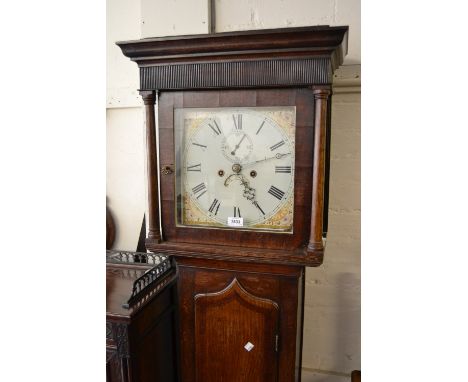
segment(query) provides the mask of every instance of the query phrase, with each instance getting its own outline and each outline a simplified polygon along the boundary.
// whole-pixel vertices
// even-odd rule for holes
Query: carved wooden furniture
[[[106,373],[108,382],[172,382],[179,381],[178,362],[178,332],[176,283],[177,275],[175,267],[166,256],[129,252],[107,251],[106,284]]]
[[[301,368],[304,274],[304,266],[318,266],[322,263],[327,226],[331,83],[333,72],[342,62],[346,49],[348,27],[322,26],[144,39],[118,43],[124,54],[138,64],[140,72],[140,91],[146,110],[149,230],[146,242],[147,250],[174,256],[180,269],[178,282],[181,326],[181,379],[185,382],[300,381]],[[155,103],[157,108],[159,134],[156,134]]]

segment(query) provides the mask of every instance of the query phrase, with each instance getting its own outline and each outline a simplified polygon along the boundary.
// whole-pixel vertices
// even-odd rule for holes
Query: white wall
[[[335,75],[333,98],[329,234],[324,264],[319,268],[307,268],[306,281],[303,364],[303,382],[348,382],[351,370],[360,368],[360,0],[216,0],[216,32],[251,29],[316,25],[349,25],[349,52],[344,64]],[[158,36],[203,33],[209,32],[208,0],[108,0],[107,9],[107,195],[118,229],[115,248],[135,250],[145,205],[143,116],[138,93],[138,66],[122,55],[115,41]]]
[[[353,64],[360,63],[360,0],[238,0],[217,0],[215,4],[216,18],[216,31],[220,32],[242,30],[275,28],[294,27],[316,25],[346,25],[350,26],[349,39],[349,52],[344,64]],[[141,0],[144,2],[153,0]]]
[[[168,36],[173,35],[198,34],[209,33],[209,0],[141,0],[142,14],[142,37]]]
[[[145,150],[144,141],[144,120],[141,108],[116,108],[107,110],[107,155],[106,168],[107,204],[116,222],[116,243],[115,248],[132,250],[136,250],[143,217],[146,207],[146,191],[144,173],[145,166],[144,161]]]
[[[137,90],[139,86],[138,70],[136,64],[123,56],[120,49],[115,43],[117,41],[141,38],[141,7],[139,1],[125,0],[107,0],[107,28],[106,43],[107,57],[106,64],[107,82],[106,113],[107,121],[106,188],[107,204],[110,209],[116,224],[116,237],[114,248],[130,250],[136,250],[142,221],[146,206],[144,178],[144,164],[143,117],[142,102]]]
[[[127,58],[123,56],[120,49],[115,43],[117,41],[137,39],[141,38],[141,9],[139,1],[125,0],[107,0],[106,44],[107,56],[106,62],[107,84],[107,108],[137,107],[142,104],[141,99],[137,91],[139,84],[139,80],[137,66]]]

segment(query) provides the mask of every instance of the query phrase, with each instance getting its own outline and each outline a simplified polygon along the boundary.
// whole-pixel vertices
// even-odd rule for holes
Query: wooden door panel
[[[235,277],[230,285],[218,292],[213,293],[199,294],[195,296],[195,364],[197,382],[252,382],[277,381],[277,340],[279,317],[279,308],[276,302],[271,300],[257,297],[247,292]]]

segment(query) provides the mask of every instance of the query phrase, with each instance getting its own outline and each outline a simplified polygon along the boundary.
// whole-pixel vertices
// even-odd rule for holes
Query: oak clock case
[[[149,229],[146,245],[148,250],[172,255],[177,261],[180,325],[180,375],[183,382],[301,381],[302,331],[304,295],[304,266],[319,266],[322,262],[327,224],[328,174],[330,134],[330,100],[333,72],[342,62],[347,49],[347,27],[320,26],[145,39],[118,43],[124,53],[138,64],[140,72],[140,93],[145,103],[147,150]],[[159,163],[156,154],[159,145]]]
[[[183,226],[224,228],[292,233],[293,223],[295,130],[295,107],[259,108],[247,108],[187,108],[175,109],[176,174],[177,224]]]
[[[275,252],[276,256],[285,261],[291,256],[304,257],[304,245],[309,239],[313,158],[310,146],[307,150],[303,142],[313,142],[314,96],[312,89],[254,89],[248,90],[212,90],[159,92],[158,104],[161,168],[170,167],[170,173],[161,175],[161,218],[163,222],[164,245],[173,245],[181,248],[191,244],[212,245],[217,246],[217,250],[226,252],[229,245],[229,256],[245,257],[245,248],[281,250],[291,250],[287,252]],[[233,218],[242,218],[242,226],[229,225],[228,221]],[[258,256],[264,256],[265,252],[257,251]]]

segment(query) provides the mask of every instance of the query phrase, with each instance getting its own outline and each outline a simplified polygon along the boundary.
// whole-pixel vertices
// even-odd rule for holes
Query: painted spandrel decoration
[[[176,191],[178,196],[177,211],[177,225],[187,226],[231,228],[250,230],[272,231],[293,233],[294,198],[295,107],[252,107],[250,108],[189,108],[175,109],[176,151]]]

